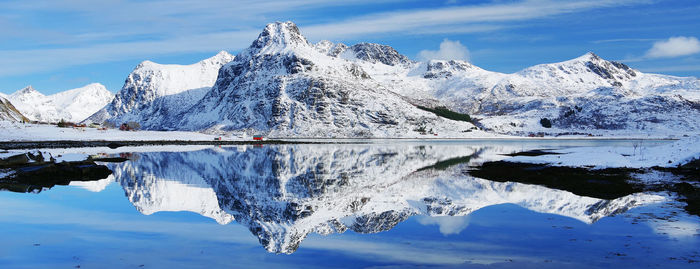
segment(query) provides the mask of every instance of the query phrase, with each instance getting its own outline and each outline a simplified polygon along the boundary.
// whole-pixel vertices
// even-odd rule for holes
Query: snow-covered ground
[[[54,125],[38,124],[25,124],[16,122],[0,121],[0,141],[58,141],[62,140],[79,141],[135,141],[168,140],[199,141],[209,141],[219,137],[223,140],[251,140],[253,133],[234,132],[206,133],[182,131],[121,131],[116,129],[100,130],[93,128],[59,128]],[[512,136],[496,134],[478,130],[466,132],[457,131],[440,133],[438,136],[432,134],[422,135],[415,133],[405,135],[397,138],[432,139],[444,139],[465,138],[469,139],[498,138],[518,138]],[[268,137],[271,139],[285,139],[290,137]]]
[[[616,167],[641,168],[657,166],[666,167],[672,167],[684,164],[694,159],[700,158],[700,136],[684,138],[673,143],[648,147],[640,143],[640,146],[624,147],[584,147],[570,148],[553,151],[563,154],[557,155],[544,155],[531,157],[525,156],[518,156],[506,159],[508,161],[517,162],[544,163],[559,166],[569,166],[580,167],[584,166],[597,168]]]
[[[224,140],[235,141],[241,140],[246,141],[251,139],[253,134],[242,131],[238,132],[222,132],[210,133],[183,131],[121,131],[116,129],[100,130],[93,128],[59,128],[54,125],[38,124],[25,124],[17,122],[0,121],[0,141],[59,141],[63,140],[74,141],[152,141],[157,140],[208,141],[220,137]],[[414,139],[419,140],[470,139],[495,139],[518,140],[603,140],[614,139],[660,139],[673,138],[673,136],[655,135],[632,133],[616,134],[614,133],[593,137],[571,135],[554,137],[524,137],[493,133],[479,130],[468,132],[452,131],[442,132],[437,135],[430,134],[422,135],[415,133],[394,137],[377,137],[372,140]],[[333,138],[299,137],[272,136],[268,139],[276,139],[309,142],[368,142],[367,138]]]
[[[157,140],[208,141],[220,137],[224,140],[235,141],[245,141],[250,140],[252,135],[241,132],[217,133],[209,133],[178,131],[120,131],[115,129],[99,130],[92,128],[59,128],[54,125],[38,124],[25,124],[16,122],[0,121],[0,141],[59,141],[63,140],[74,141],[153,141]],[[412,134],[400,137],[379,137],[371,140],[378,141],[384,140],[391,141],[396,139],[421,141],[426,140],[464,139],[513,140],[579,140],[640,139],[662,139],[669,138],[669,136],[653,136],[646,134],[633,133],[619,134],[611,134],[593,137],[571,135],[554,137],[524,137],[492,133],[478,130],[466,133],[457,131],[453,132],[441,133],[437,136],[430,134],[426,135]],[[269,137],[269,139],[278,139],[305,142],[368,142],[367,138],[346,139],[338,138],[292,137]],[[596,151],[598,149],[590,149]]]
[[[62,140],[79,141],[119,141],[123,140],[136,141],[171,140],[200,141],[206,141],[213,140],[217,135],[194,132],[174,131],[121,131],[116,129],[100,130],[93,128],[59,128],[55,125],[33,124],[26,124],[4,121],[0,121],[0,141],[58,141]],[[233,139],[230,137],[223,137],[223,139]]]

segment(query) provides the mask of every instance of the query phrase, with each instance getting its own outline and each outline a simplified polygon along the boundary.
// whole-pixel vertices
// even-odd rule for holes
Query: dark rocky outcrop
[[[105,166],[98,164],[91,160],[63,162],[57,162],[52,158],[48,161],[44,161],[44,156],[40,153],[36,154],[28,153],[13,156],[0,160],[0,171],[4,172],[6,176],[0,179],[0,190],[7,190],[15,192],[39,192],[47,188],[51,188],[56,185],[67,185],[72,181],[92,181],[106,178],[113,172]]]

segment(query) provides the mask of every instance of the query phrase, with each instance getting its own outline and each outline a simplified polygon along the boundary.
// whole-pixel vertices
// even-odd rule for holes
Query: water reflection
[[[113,172],[114,180],[122,186],[129,200],[143,215],[163,211],[191,211],[225,224],[234,220],[248,228],[268,251],[276,253],[293,253],[310,233],[325,235],[345,232],[349,230],[359,233],[375,233],[388,230],[412,216],[424,216],[432,218],[418,218],[419,223],[439,225],[442,234],[456,233],[468,227],[470,213],[490,205],[512,203],[534,211],[562,215],[590,223],[612,214],[623,212],[631,208],[663,199],[659,196],[640,193],[609,200],[580,196],[564,191],[539,186],[508,182],[495,182],[468,176],[464,171],[468,164],[481,162],[504,150],[489,147],[437,145],[288,145],[257,147],[234,147],[214,148],[185,152],[148,152],[134,153],[130,161],[108,165]]]

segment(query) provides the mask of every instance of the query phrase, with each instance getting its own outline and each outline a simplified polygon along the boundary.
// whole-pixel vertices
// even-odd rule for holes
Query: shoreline
[[[227,145],[254,145],[299,144],[366,144],[375,142],[390,141],[396,141],[437,142],[446,141],[450,142],[455,141],[624,141],[628,140],[651,141],[671,141],[680,140],[677,138],[650,138],[628,137],[569,137],[565,138],[553,137],[476,137],[472,138],[357,138],[273,138],[266,140],[259,141],[251,140],[29,140],[7,141],[0,141],[0,149],[6,150],[29,149],[52,148],[106,147],[115,148],[129,146],[152,146],[175,145],[210,145],[214,146]]]
[[[341,144],[342,142],[331,143],[319,142],[288,141],[276,140],[252,141],[216,140],[209,141],[195,140],[108,140],[83,140],[57,140],[53,141],[0,141],[0,149],[7,150],[30,149],[55,148],[71,148],[94,147],[104,147],[115,148],[131,146],[144,146],[187,145],[210,145],[214,146],[225,145],[253,145],[276,144]]]

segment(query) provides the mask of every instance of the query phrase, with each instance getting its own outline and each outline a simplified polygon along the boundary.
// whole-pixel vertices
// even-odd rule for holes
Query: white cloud
[[[440,233],[444,235],[458,234],[462,231],[468,227],[470,220],[470,216],[436,216],[432,217],[426,216],[418,216],[417,221],[422,225],[438,225]]]
[[[460,60],[469,61],[470,56],[468,48],[460,43],[459,41],[452,41],[445,39],[441,42],[439,50],[424,50],[420,51],[418,55],[419,59],[424,61],[431,60]]]
[[[651,49],[646,52],[646,57],[651,58],[667,58],[683,56],[695,54],[700,52],[700,41],[695,37],[689,37],[680,36],[676,37],[672,37],[667,40],[659,41],[654,43]]]

